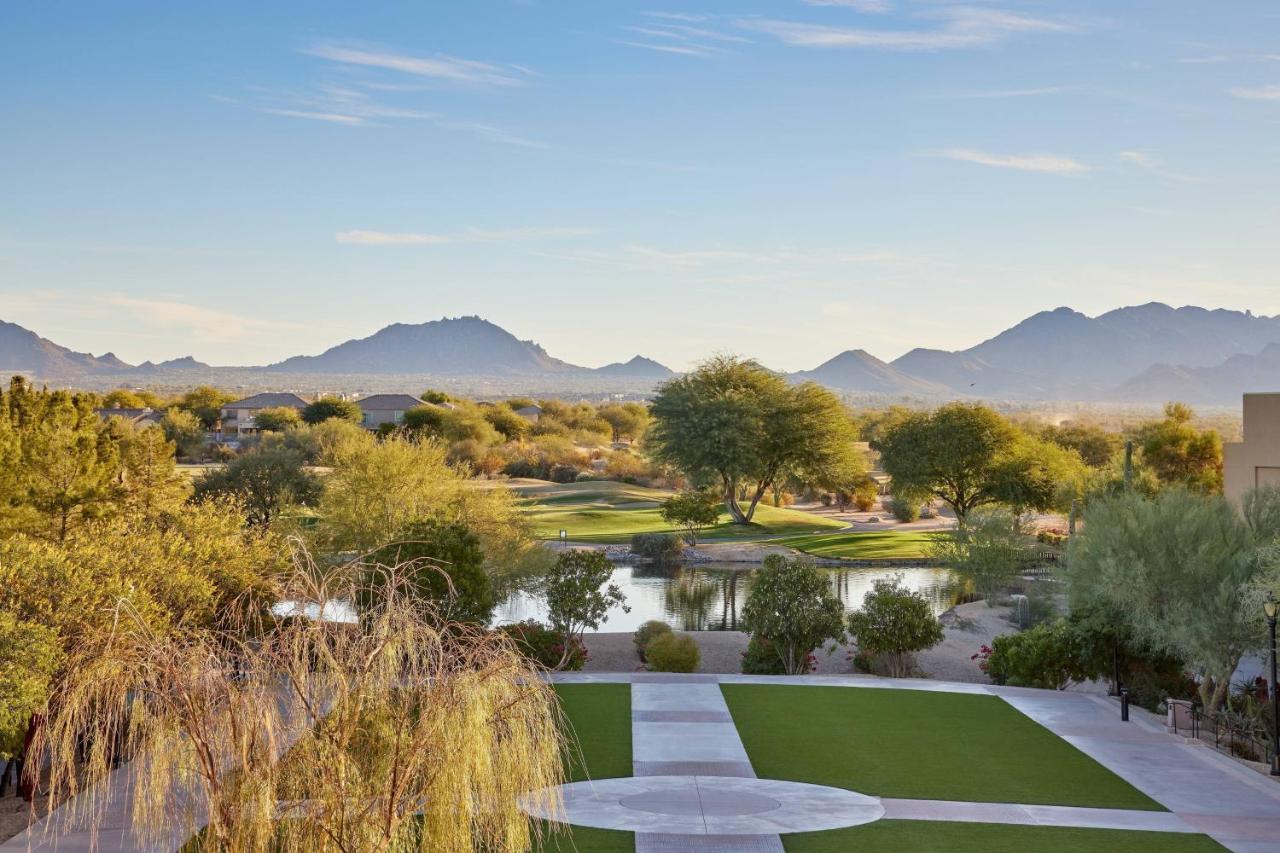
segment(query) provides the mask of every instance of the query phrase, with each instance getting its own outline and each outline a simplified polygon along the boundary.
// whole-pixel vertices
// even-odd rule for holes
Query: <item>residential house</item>
[[[538,422],[543,411],[541,407],[536,405],[530,405],[515,410],[516,414],[534,423]]]
[[[269,392],[258,394],[224,405],[221,411],[220,436],[233,437],[254,434],[258,431],[253,418],[260,410],[287,407],[302,411],[311,401],[296,394],[284,392]]]
[[[369,430],[377,430],[385,425],[398,426],[402,424],[406,410],[426,405],[420,398],[407,394],[378,394],[356,401],[362,412],[362,426]]]
[[[1280,485],[1280,393],[1251,393],[1243,395],[1243,442],[1224,444],[1224,492],[1227,497],[1238,503],[1245,493],[1257,487],[1267,485]]]
[[[136,426],[141,427],[160,423],[165,413],[149,408],[136,408],[115,406],[110,408],[98,409],[94,411],[103,421],[113,417],[118,417],[131,423]]]

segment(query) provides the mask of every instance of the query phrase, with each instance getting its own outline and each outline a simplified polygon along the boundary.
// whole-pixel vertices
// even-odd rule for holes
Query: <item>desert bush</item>
[[[875,504],[878,496],[878,488],[876,482],[868,478],[858,482],[854,488],[852,497],[855,508],[859,511],[864,512],[871,510]]]
[[[649,671],[689,673],[696,671],[700,658],[699,649],[693,637],[684,633],[667,632],[659,635],[646,648],[646,660]]]
[[[679,535],[666,533],[642,533],[631,536],[630,547],[634,554],[643,558],[659,561],[671,561],[679,558],[685,545],[683,538]]]
[[[499,630],[511,638],[520,652],[526,657],[544,667],[551,669],[558,667],[562,670],[576,671],[582,669],[588,659],[585,647],[579,638],[571,638],[566,646],[565,635],[531,619],[523,622],[502,626]]]
[[[650,643],[661,635],[671,633],[672,629],[664,622],[657,620],[649,620],[644,623],[634,632],[633,641],[636,647],[638,656],[642,662],[646,660],[646,649]]]
[[[1021,633],[997,637],[992,642],[989,653],[976,656],[980,665],[995,684],[1061,690],[1073,683],[1087,679],[1075,634],[1065,619],[1042,624]]]
[[[919,502],[911,499],[894,496],[886,503],[886,507],[897,521],[905,523],[916,521],[921,517],[921,506]]]
[[[786,673],[780,656],[770,641],[762,637],[752,636],[749,641],[747,648],[742,655],[741,671],[745,674],[764,675],[781,675]],[[810,667],[805,668],[806,673]]]

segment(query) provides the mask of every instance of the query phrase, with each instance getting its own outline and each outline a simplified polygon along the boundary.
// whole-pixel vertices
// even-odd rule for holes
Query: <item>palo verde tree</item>
[[[1141,449],[1142,463],[1154,473],[1162,486],[1181,486],[1191,490],[1212,494],[1222,493],[1223,451],[1221,438],[1215,430],[1199,430],[1192,423],[1194,413],[1187,405],[1179,403],[1170,403],[1165,406],[1164,419],[1146,424],[1138,430],[1137,440]]]
[[[1209,712],[1221,706],[1241,657],[1262,643],[1261,609],[1255,598],[1259,578],[1264,574],[1267,555],[1280,533],[1280,490],[1265,487],[1250,495],[1240,511],[1224,498],[1176,489],[1162,491],[1150,499],[1133,492],[1097,498],[1085,510],[1083,532],[1070,539],[1065,574],[1073,610],[1096,608],[1123,620],[1131,636],[1146,647],[1178,656],[1197,675],[1201,702]]]
[[[759,502],[778,478],[791,473],[802,479],[819,480],[825,470],[846,470],[857,462],[856,435],[847,413],[835,395],[813,382],[792,386],[781,377],[750,360],[718,355],[687,375],[670,380],[661,387],[650,408],[653,420],[645,439],[654,459],[684,471],[696,482],[715,483],[734,522],[750,523]],[[747,490],[747,507],[739,504],[739,489]]]

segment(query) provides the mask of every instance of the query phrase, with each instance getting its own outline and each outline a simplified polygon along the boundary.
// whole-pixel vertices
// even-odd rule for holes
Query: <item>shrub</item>
[[[564,635],[532,619],[523,622],[502,626],[499,630],[511,638],[519,651],[531,660],[548,669],[559,667],[564,670],[580,671],[588,659],[587,651],[579,638],[571,638],[568,642],[568,656],[565,655],[566,644]]]
[[[912,674],[915,668],[915,653],[936,646],[943,638],[943,630],[928,601],[922,594],[903,588],[896,578],[891,580],[877,580],[864,598],[863,608],[849,616],[849,631],[857,642],[859,651],[873,657],[892,677],[904,677]]]
[[[373,552],[368,559],[367,579],[361,590],[369,598],[361,603],[363,610],[372,606],[372,600],[386,579],[385,566],[404,566],[414,595],[432,604],[440,618],[450,621],[488,624],[496,603],[496,595],[490,578],[484,567],[484,555],[478,537],[464,524],[428,520],[410,525],[398,533],[395,542]]]
[[[905,523],[916,521],[921,517],[921,506],[918,501],[894,496],[887,502],[886,507],[896,520]]]
[[[553,482],[562,484],[571,483],[575,481],[579,473],[579,469],[573,465],[565,464],[556,464],[550,467],[547,478]]]
[[[638,656],[642,662],[646,660],[646,650],[650,643],[662,635],[670,633],[672,629],[664,622],[656,620],[651,620],[644,623],[634,633],[633,641],[636,647]]]
[[[630,550],[637,556],[658,561],[671,561],[679,558],[685,545],[683,538],[679,535],[664,533],[642,533],[631,536]]]
[[[1036,535],[1037,542],[1053,546],[1061,546],[1066,544],[1068,536],[1066,532],[1059,529],[1040,530]]]
[[[787,674],[799,674],[807,671],[809,659],[814,649],[829,640],[841,639],[844,635],[844,610],[842,602],[832,593],[828,576],[809,562],[802,560],[788,560],[778,555],[770,555],[753,578],[750,591],[742,611],[742,625],[753,634],[768,639],[778,655]]]
[[[699,647],[691,635],[683,633],[679,634],[669,631],[658,636],[646,648],[646,660],[649,671],[691,673],[695,671],[700,659]]]
[[[764,638],[752,636],[742,657],[741,671],[745,674],[762,675],[780,675],[785,674],[782,660],[771,642]]]
[[[997,637],[992,642],[989,653],[976,655],[974,659],[981,659],[979,665],[996,684],[1062,690],[1074,682],[1086,680],[1089,674],[1084,669],[1071,626],[1063,619],[1052,623],[1042,624],[1021,633]]]
[[[862,512],[869,511],[874,506],[878,496],[878,487],[874,480],[867,478],[858,482],[853,491],[853,502],[856,509]]]

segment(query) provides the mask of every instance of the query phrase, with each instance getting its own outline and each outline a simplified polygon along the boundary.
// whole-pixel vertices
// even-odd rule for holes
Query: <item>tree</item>
[[[950,403],[930,413],[917,413],[906,417],[887,429],[880,441],[881,464],[892,479],[895,492],[927,493],[938,497],[952,509],[960,525],[964,525],[973,509],[1003,501],[1022,511],[1028,509],[1044,510],[1053,507],[1061,494],[1061,477],[1077,478],[1078,460],[1049,444],[1022,436],[997,412],[978,404]]]
[[[992,508],[975,512],[966,526],[937,537],[928,549],[931,560],[948,569],[973,585],[978,595],[989,602],[1007,586],[1027,564],[1029,551],[1034,542],[1029,525],[1017,514],[1007,510]]]
[[[822,476],[822,472],[847,466],[856,453],[852,424],[838,399],[831,392],[811,382],[793,386],[755,362],[722,355],[707,362],[691,373],[668,381],[659,390],[650,409],[654,421],[645,439],[656,461],[677,467],[698,482],[715,482],[734,523],[750,523],[759,502],[776,479],[791,472],[802,478]],[[739,505],[738,488],[748,489],[747,509]]]
[[[0,609],[0,758],[9,759],[21,756],[23,743],[31,719],[44,705],[51,689],[54,675],[60,665],[63,652],[56,633],[44,625],[22,621],[12,613]]]
[[[386,593],[357,624],[338,628],[331,622],[282,616],[270,619],[264,632],[234,624],[221,632],[157,633],[122,606],[114,636],[105,646],[72,647],[67,673],[33,748],[50,761],[42,779],[54,802],[65,801],[82,788],[103,791],[121,753],[147,771],[127,774],[127,798],[135,804],[126,847],[150,850],[161,839],[201,832],[198,847],[215,850],[352,851],[426,850],[516,853],[536,848],[541,825],[521,810],[554,811],[560,802],[552,793],[563,780],[561,719],[554,691],[503,635],[465,627],[444,631],[394,577]],[[358,593],[346,565],[319,582],[304,562],[274,592],[286,601],[352,600]],[[88,797],[74,817],[95,833],[107,816],[107,797]],[[82,752],[82,743],[120,746]]]
[[[789,560],[777,554],[767,556],[761,569],[756,572],[742,614],[741,624],[757,639],[767,641],[779,656],[786,674],[802,674],[808,670],[808,658],[817,647],[829,640],[838,640],[844,636],[844,610],[842,602],[832,592],[828,577],[811,563],[799,559]]]
[[[210,497],[233,498],[243,505],[249,524],[269,526],[283,510],[291,506],[314,505],[321,491],[319,479],[305,469],[302,453],[283,446],[267,445],[257,447],[233,460],[223,469],[208,472],[196,482],[195,496],[203,500]]]
[[[414,407],[405,411],[402,424],[406,430],[427,436],[441,436],[443,432],[445,416],[449,411],[437,405],[423,405]]]
[[[153,425],[140,429],[130,430],[120,441],[121,462],[118,477],[118,484],[124,511],[129,518],[152,521],[177,511],[192,492],[190,480],[175,469],[175,445],[166,439],[163,431],[159,426]]]
[[[21,491],[17,501],[34,510],[41,520],[41,533],[57,541],[63,541],[78,524],[109,513],[114,509],[115,483],[119,462],[118,448],[113,442],[103,439],[98,420],[88,408],[65,394],[56,392],[37,397],[28,410],[24,429],[19,430],[19,479]]]
[[[631,609],[625,604],[625,596],[617,585],[608,583],[614,571],[613,565],[602,551],[573,550],[560,553],[554,566],[539,583],[540,590],[547,602],[549,623],[565,638],[565,656],[560,665],[564,663],[575,642],[579,642],[585,630],[598,628],[601,623],[607,620],[607,613],[613,606],[620,606],[624,613]]]
[[[650,413],[646,407],[636,402],[610,403],[599,407],[598,416],[610,425],[613,443],[618,443],[624,438],[635,441],[642,437],[650,422]]]
[[[305,423],[313,425],[318,424],[333,418],[337,418],[355,423],[360,423],[363,417],[361,409],[355,402],[334,397],[321,397],[304,407],[301,413],[301,418]]]
[[[698,532],[703,529],[714,525],[719,521],[720,501],[715,495],[706,491],[697,490],[678,493],[661,504],[661,516],[666,522],[683,528],[686,532],[686,539],[692,545],[696,545]]]
[[[199,417],[189,411],[177,407],[169,409],[159,423],[166,439],[175,445],[177,454],[183,458],[191,459],[199,456],[207,443],[206,428]]]
[[[1104,468],[1110,465],[1123,446],[1123,439],[1120,434],[1108,431],[1096,426],[1069,423],[1060,425],[1044,427],[1040,433],[1040,437],[1065,449],[1074,450],[1078,453],[1085,464],[1092,468]]]
[[[105,409],[118,408],[145,408],[146,404],[142,396],[129,389],[119,388],[111,391],[104,395],[101,402],[101,407]]]
[[[435,616],[446,622],[464,622],[487,626],[497,602],[492,583],[484,568],[484,556],[478,538],[462,524],[431,521],[411,525],[398,536],[398,541],[375,552],[365,563],[370,563],[369,578],[363,587],[366,592],[362,609],[368,609],[372,600],[380,597],[388,580],[385,566],[399,566],[411,595],[431,603]]]
[[[517,414],[507,406],[502,404],[484,407],[482,417],[507,440],[518,440],[529,432],[531,425],[529,421]]]
[[[453,398],[448,393],[433,389],[427,389],[418,397],[426,403],[442,406],[448,403],[452,402]]]
[[[1269,487],[1250,498],[1247,516],[1240,513],[1223,497],[1191,493],[1182,489],[1164,490],[1150,500],[1132,492],[1094,499],[1085,510],[1083,531],[1069,541],[1065,575],[1072,608],[1098,608],[1121,619],[1139,644],[1176,655],[1198,676],[1201,703],[1207,711],[1215,711],[1223,701],[1241,657],[1262,643],[1260,608],[1254,598],[1257,581],[1263,572],[1265,552],[1280,534],[1280,491]]]
[[[915,671],[915,653],[934,647],[942,641],[944,634],[941,624],[935,616],[930,603],[921,593],[903,588],[898,578],[876,580],[871,591],[865,594],[862,609],[849,615],[849,633],[856,641],[860,652],[880,659],[892,677],[907,677]]]
[[[196,417],[205,431],[212,430],[220,419],[222,407],[236,398],[221,390],[208,386],[198,386],[180,397],[176,404],[176,408],[190,413]]]
[[[1142,451],[1143,464],[1153,470],[1162,485],[1179,486],[1209,494],[1218,494],[1222,492],[1223,454],[1221,437],[1213,430],[1199,430],[1192,424],[1193,412],[1187,405],[1179,403],[1170,403],[1165,406],[1165,419],[1144,425],[1138,432],[1137,439]]]
[[[495,578],[542,567],[545,553],[533,537],[529,522],[511,491],[501,487],[478,489],[468,485],[467,472],[448,463],[447,449],[439,442],[393,436],[381,442],[353,443],[322,481],[322,494],[317,505],[318,524],[311,533],[312,541],[327,552],[368,551],[395,541],[401,531],[413,524],[431,520],[462,523],[479,538],[489,573]]]
[[[287,406],[264,408],[254,414],[254,424],[259,431],[270,432],[282,432],[301,423],[301,417],[297,409]]]

